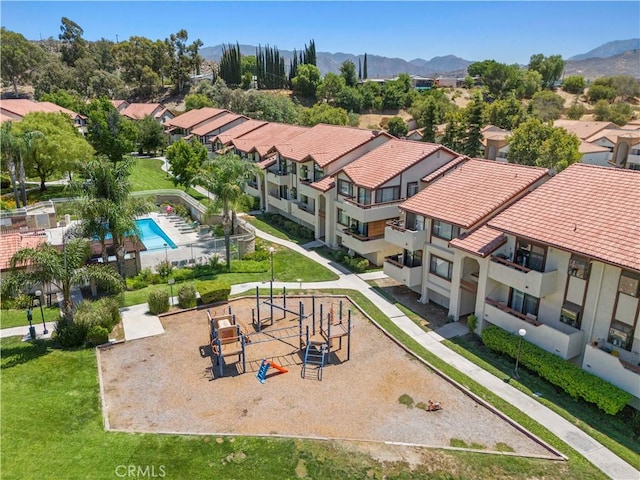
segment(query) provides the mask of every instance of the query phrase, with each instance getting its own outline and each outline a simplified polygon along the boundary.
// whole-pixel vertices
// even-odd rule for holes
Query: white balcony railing
[[[538,298],[542,298],[557,290],[557,270],[553,270],[546,272],[539,272],[519,265],[503,258],[492,256],[489,266],[488,276],[492,279],[525,293],[529,294]]]

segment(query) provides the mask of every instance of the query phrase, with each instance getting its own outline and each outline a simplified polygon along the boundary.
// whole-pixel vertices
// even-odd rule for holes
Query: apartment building
[[[243,115],[230,113],[226,115],[215,117],[208,121],[202,123],[192,129],[190,135],[184,138],[187,139],[194,137],[202,144],[206,147],[209,152],[213,152],[212,147],[213,145],[210,140],[222,133],[250,119]]]
[[[333,204],[334,196],[330,193],[335,184],[332,175],[351,162],[381,145],[393,137],[387,134],[365,129],[319,124],[292,138],[288,142],[276,144],[269,152],[271,162],[267,166],[265,179],[266,203],[267,211],[279,213],[313,230],[317,239],[322,239],[331,244],[335,238],[336,219]]]
[[[583,368],[631,393],[636,407],[640,406],[640,265],[640,223],[636,206],[640,203],[640,172],[579,164],[574,164],[487,222],[484,226],[449,242],[454,252],[454,263],[462,265],[475,264],[477,273],[477,291],[474,311],[479,320],[478,330],[491,323],[513,333],[524,328],[526,340],[579,365]],[[459,277],[464,278],[464,267]]]
[[[396,254],[386,257],[384,264],[384,273],[420,293],[420,301],[425,303],[431,301],[445,307],[456,318],[474,312],[479,280],[479,263],[473,259],[457,258],[449,242],[457,238],[465,238],[497,214],[549,179],[548,169],[497,162],[483,159],[459,157],[423,179],[424,188],[400,205],[400,220],[385,227],[385,240],[396,247]]]
[[[420,179],[432,173],[456,158],[458,154],[441,145],[407,140],[390,139],[381,145],[348,164],[333,175],[336,186],[332,191],[336,210],[335,216],[336,222],[334,236],[326,239],[328,244],[340,245],[365,258],[375,265],[381,265],[385,257],[394,253],[398,249],[385,240],[385,226],[389,221],[398,220],[400,212],[398,206],[406,199],[418,193],[420,186]]]
[[[122,101],[115,101],[111,101],[120,114],[132,120],[141,120],[148,116],[152,117],[162,125],[176,116],[163,105],[159,103],[129,103]]]
[[[219,154],[224,153],[228,148],[232,147],[232,141],[236,138],[238,138],[258,128],[267,124],[268,122],[251,119],[249,119],[213,136],[209,140],[212,151]]]
[[[215,119],[231,113],[227,110],[208,107],[203,107],[205,108],[190,110],[174,118],[167,120],[165,124],[167,127],[165,131],[169,136],[170,144],[192,134],[192,130],[206,123]]]

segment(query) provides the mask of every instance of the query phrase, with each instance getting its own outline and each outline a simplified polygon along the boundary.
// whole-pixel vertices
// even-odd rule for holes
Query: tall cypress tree
[[[367,64],[367,54],[365,53],[364,57],[363,74],[362,78],[365,79],[369,78],[368,77]]]
[[[230,86],[239,86],[241,82],[241,56],[239,44],[237,42],[236,46],[229,45],[227,46],[223,46],[222,56],[220,62],[220,77]]]
[[[358,79],[361,80],[362,80],[362,67],[360,58],[358,58]]]

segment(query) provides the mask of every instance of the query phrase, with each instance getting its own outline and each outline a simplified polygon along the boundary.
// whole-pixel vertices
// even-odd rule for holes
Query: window
[[[339,194],[348,197],[353,197],[353,184],[345,180],[339,179],[338,182],[338,190]]]
[[[459,236],[459,227],[439,220],[434,220],[432,223],[432,234],[437,237],[447,240],[451,240]]]
[[[407,193],[406,197],[408,198],[418,193],[418,182],[409,182],[407,185]]]
[[[404,250],[403,259],[403,264],[409,268],[418,267],[422,265],[423,250],[419,250],[413,251]]]
[[[582,307],[569,301],[565,301],[562,307],[561,312],[560,321],[574,328],[579,329],[581,328],[581,313]]]
[[[358,188],[358,195],[357,202],[362,205],[370,205],[371,203],[371,191],[367,189],[362,188]]]
[[[350,220],[348,216],[342,209],[338,209],[337,216],[337,221],[340,225],[347,226],[349,225],[349,220]]]
[[[385,203],[400,199],[400,187],[395,187],[389,187],[378,189],[376,191],[376,203]]]
[[[290,173],[295,174],[297,174],[297,164],[295,162],[291,162],[290,165]]]
[[[518,238],[516,245],[516,263],[524,267],[544,273],[546,253],[546,247],[541,245],[533,244],[525,240]]]
[[[510,294],[509,303],[509,307],[514,310],[525,315],[533,315],[537,316],[539,300],[538,298],[527,294],[523,292],[512,288]]]
[[[406,212],[405,217],[405,228],[409,230],[418,231],[423,231],[425,228],[425,217],[421,215],[417,215],[411,212]]]
[[[296,187],[292,187],[291,190],[291,197],[289,197],[293,200],[297,199],[297,189]]]
[[[575,277],[586,280],[589,276],[590,266],[588,259],[574,255],[573,254],[569,262],[568,274]]]
[[[615,320],[611,322],[607,342],[613,345],[622,349],[630,351],[631,350],[632,336],[632,327],[624,323]]]
[[[621,293],[635,297],[640,297],[640,275],[634,274],[628,271],[622,271],[619,281],[618,290]]]
[[[321,167],[314,163],[314,181],[317,181],[324,177],[324,171]]]
[[[303,165],[300,170],[301,170],[300,174],[301,180],[308,180],[308,167],[307,165]]]
[[[450,262],[434,255],[431,255],[430,266],[430,273],[450,281],[452,273],[452,268],[453,264]]]

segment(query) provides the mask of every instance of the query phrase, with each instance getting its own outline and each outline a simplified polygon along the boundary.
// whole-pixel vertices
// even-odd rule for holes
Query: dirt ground
[[[297,319],[274,310],[275,325],[265,328],[261,334],[250,333],[251,342],[246,349],[246,374],[241,374],[241,363],[230,357],[222,378],[212,366],[206,310],[195,310],[160,318],[166,331],[161,335],[119,344],[101,351],[99,357],[107,419],[111,429],[144,432],[177,432],[207,434],[296,436],[382,442],[399,442],[432,447],[449,446],[453,438],[489,451],[506,447],[521,455],[550,455],[545,448],[476,402],[397,346],[343,297],[316,297],[316,328],[319,329],[319,310],[322,303],[325,326],[327,311],[339,317],[339,301],[343,300],[343,323],[351,309],[352,317],[351,359],[347,361],[347,345],[345,337],[341,350],[331,350],[331,364],[324,367],[321,381],[312,373],[301,379],[302,354],[300,350]],[[230,305],[236,319],[253,333],[251,309],[256,307],[255,298],[233,300],[226,306],[211,310],[212,316],[224,315]],[[288,369],[285,375],[269,369],[264,385],[255,376],[263,357],[272,360]],[[306,314],[312,311],[312,297],[287,298],[287,307],[298,312],[301,300]],[[441,403],[444,409],[429,413],[415,406],[430,399]],[[398,402],[402,395],[411,396],[415,405],[412,409]],[[261,319],[270,316],[269,306],[261,304]],[[310,318],[303,323],[303,329],[312,324]],[[293,337],[277,340],[288,334]]]

